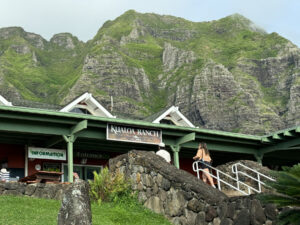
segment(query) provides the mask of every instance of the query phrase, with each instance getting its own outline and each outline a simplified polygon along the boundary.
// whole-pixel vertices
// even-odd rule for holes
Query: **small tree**
[[[258,198],[264,202],[273,203],[280,207],[289,207],[287,206],[294,207],[283,211],[279,216],[279,224],[281,225],[292,224],[296,225],[300,224],[300,163],[291,167],[283,167],[283,171],[273,172],[273,174],[276,178],[276,182],[270,182],[269,184],[272,189],[273,187],[276,192],[271,194],[263,194]]]
[[[102,201],[116,201],[120,196],[125,195],[129,195],[130,193],[130,184],[129,182],[125,180],[123,173],[118,172],[114,173],[110,172],[106,166],[104,169],[99,172],[99,174],[95,171],[93,172],[94,176],[94,180],[90,181],[89,180],[90,188],[90,192],[91,200],[96,202],[100,205]]]

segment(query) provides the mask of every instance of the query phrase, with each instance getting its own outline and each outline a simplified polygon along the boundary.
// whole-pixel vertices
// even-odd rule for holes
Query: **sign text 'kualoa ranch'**
[[[161,137],[161,130],[151,129],[147,128],[133,127],[112,124],[108,124],[107,127],[107,139],[110,140],[122,141],[133,142],[143,143],[152,144],[157,144],[161,143],[162,138]]]

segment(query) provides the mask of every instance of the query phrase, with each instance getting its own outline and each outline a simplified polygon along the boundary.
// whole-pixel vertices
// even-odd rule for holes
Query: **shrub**
[[[264,194],[258,197],[259,199],[265,202],[271,203],[275,204],[280,207],[289,207],[280,214],[279,215],[279,225],[294,224],[300,224],[300,163],[290,168],[288,167],[283,167],[283,171],[275,172],[273,174],[276,178],[276,182],[270,182],[269,185],[277,192],[270,194]],[[293,206],[295,208],[289,208]]]
[[[94,180],[90,181],[89,180],[90,188],[90,192],[91,200],[98,203],[99,205],[103,201],[115,201],[119,199],[120,197],[125,196],[131,196],[130,182],[126,180],[125,179],[123,173],[119,172],[113,173],[110,172],[107,167],[106,167],[98,173],[94,170]]]

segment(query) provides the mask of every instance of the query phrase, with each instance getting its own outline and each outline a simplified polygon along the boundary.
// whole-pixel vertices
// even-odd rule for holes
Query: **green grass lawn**
[[[27,197],[4,196],[0,196],[0,225],[33,225],[37,224],[50,225],[57,225],[57,216],[60,206],[60,201],[44,199],[38,199]],[[103,203],[100,205],[92,204],[93,225],[171,225],[163,216],[154,213],[138,204],[128,203],[120,203],[116,204],[112,203]]]

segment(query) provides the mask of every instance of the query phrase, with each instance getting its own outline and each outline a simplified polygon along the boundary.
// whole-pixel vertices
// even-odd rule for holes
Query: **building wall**
[[[22,145],[1,144],[0,144],[0,167],[5,166],[6,166],[8,170],[10,173],[10,177],[17,177],[15,176],[23,177],[24,175],[25,161],[25,147]]]
[[[8,169],[11,173],[11,177],[17,177],[15,176],[23,177],[25,174],[25,145],[0,144],[0,163],[7,161]],[[63,161],[52,160],[44,159],[28,159],[28,175],[31,175],[37,172],[36,168],[35,168],[38,163],[42,170],[44,163],[58,163],[62,168],[62,163],[67,164],[67,160]],[[193,159],[189,158],[180,158],[180,168],[196,176],[196,174],[192,168]],[[88,158],[85,165],[107,166],[109,160],[101,159],[92,159]],[[81,158],[74,157],[74,164],[81,165]],[[122,153],[113,153],[105,152],[112,158],[116,157]],[[60,172],[62,169],[60,167]]]

